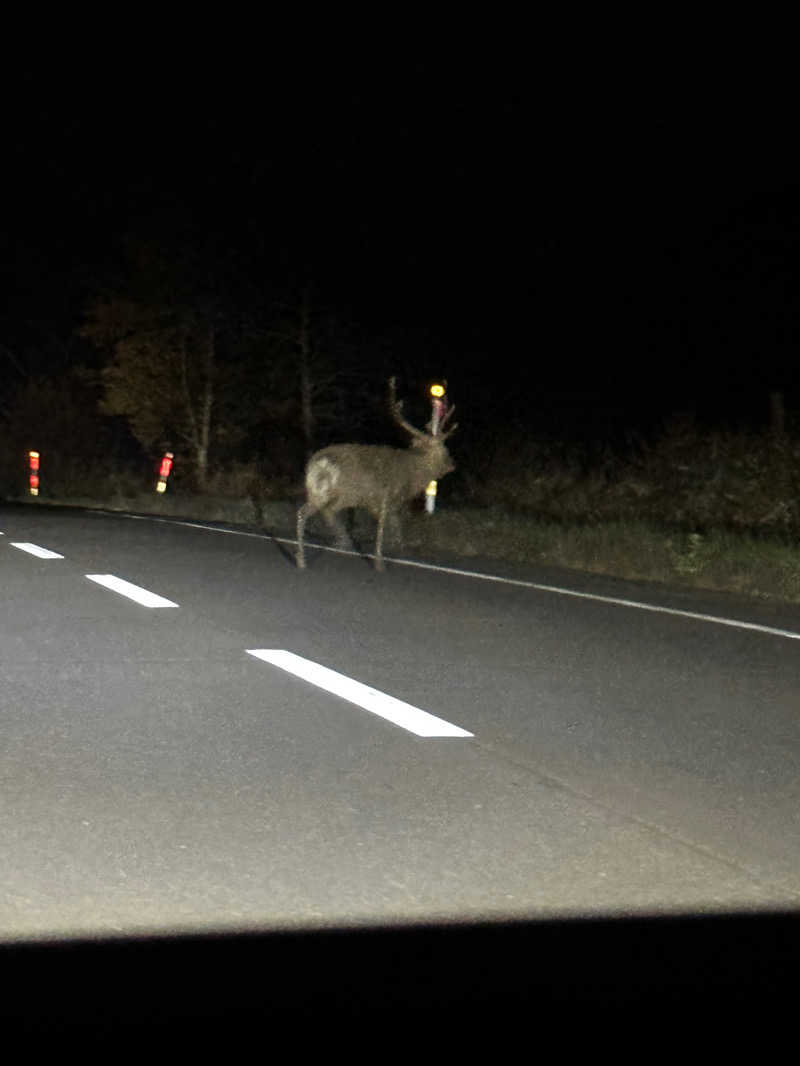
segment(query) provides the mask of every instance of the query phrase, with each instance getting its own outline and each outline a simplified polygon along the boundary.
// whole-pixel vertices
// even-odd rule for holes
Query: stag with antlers
[[[308,462],[305,475],[306,499],[297,516],[297,567],[305,568],[304,543],[305,522],[318,511],[335,534],[337,548],[351,548],[351,543],[338,515],[341,511],[350,508],[364,508],[378,520],[374,567],[380,572],[384,569],[382,550],[385,523],[388,516],[399,524],[399,512],[403,505],[424,491],[430,482],[441,478],[455,468],[444,442],[456,430],[457,424],[444,431],[455,409],[451,405],[442,413],[437,433],[417,429],[405,420],[402,413],[402,402],[396,399],[394,376],[389,383],[389,404],[394,421],[411,435],[410,447],[405,449],[381,445],[342,444],[330,446],[315,453]]]

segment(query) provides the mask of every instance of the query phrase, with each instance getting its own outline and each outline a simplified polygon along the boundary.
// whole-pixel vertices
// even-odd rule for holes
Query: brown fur
[[[307,499],[297,515],[297,566],[305,567],[304,546],[304,530],[307,517],[319,512],[336,535],[337,547],[350,547],[349,539],[338,516],[341,511],[350,508],[367,509],[378,521],[375,556],[376,570],[383,570],[382,544],[385,522],[388,515],[399,524],[399,512],[402,505],[424,491],[430,481],[439,479],[453,470],[454,466],[444,441],[456,427],[444,434],[434,436],[411,426],[401,418],[401,405],[393,401],[392,408],[396,420],[413,435],[411,446],[407,449],[378,445],[343,444],[330,446],[315,453],[307,463],[305,480]],[[442,423],[453,413],[450,407]]]

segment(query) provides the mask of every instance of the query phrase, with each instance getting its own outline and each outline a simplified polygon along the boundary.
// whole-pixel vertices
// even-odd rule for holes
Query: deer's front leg
[[[403,522],[399,509],[393,509],[389,515],[393,526],[393,534],[399,551],[404,551],[404,545]]]

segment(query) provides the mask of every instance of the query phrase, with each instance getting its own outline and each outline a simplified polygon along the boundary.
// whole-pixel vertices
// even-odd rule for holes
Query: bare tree
[[[313,454],[307,463],[305,480],[307,499],[297,515],[297,566],[304,569],[304,529],[307,518],[318,511],[336,535],[336,547],[351,548],[350,539],[338,516],[343,509],[362,508],[369,511],[377,520],[375,566],[378,571],[383,570],[382,542],[387,514],[399,523],[399,508],[422,492],[431,481],[440,479],[455,468],[444,441],[456,430],[457,424],[442,433],[455,408],[450,405],[442,416],[437,434],[420,430],[408,423],[402,416],[402,402],[396,399],[394,377],[389,382],[390,410],[395,421],[412,436],[409,449],[380,445],[343,444],[330,446]]]
[[[351,423],[354,416],[364,418],[371,406],[364,395],[368,369],[375,366],[375,355],[370,351],[368,360],[359,327],[348,315],[341,315],[317,300],[311,282],[306,281],[298,293],[272,305],[273,317],[264,330],[264,336],[271,342],[270,354],[274,367],[274,381],[270,390],[273,401],[290,401],[297,409],[295,420],[301,434],[307,462],[317,449],[319,440],[330,437],[332,426]]]

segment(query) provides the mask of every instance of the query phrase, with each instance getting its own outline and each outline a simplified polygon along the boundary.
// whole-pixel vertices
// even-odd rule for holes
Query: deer
[[[307,462],[305,473],[306,502],[298,509],[296,565],[300,569],[305,568],[304,531],[307,519],[318,511],[335,535],[335,547],[351,551],[352,543],[339,517],[341,510],[361,508],[370,512],[378,521],[375,551],[375,570],[384,571],[382,547],[386,518],[391,517],[401,531],[399,511],[402,506],[424,491],[430,482],[441,478],[456,469],[444,442],[457,430],[457,423],[443,432],[455,409],[450,404],[440,418],[437,432],[429,422],[425,432],[413,426],[403,418],[403,403],[396,398],[396,378],[389,380],[389,406],[394,421],[411,435],[409,448],[349,443],[328,446],[314,453]]]

